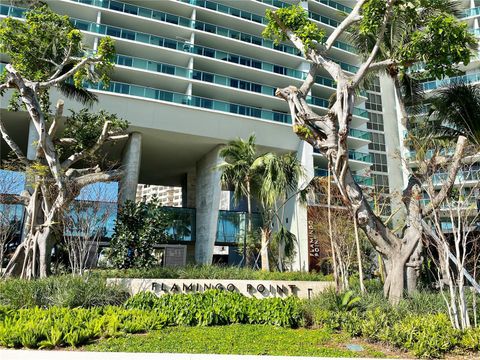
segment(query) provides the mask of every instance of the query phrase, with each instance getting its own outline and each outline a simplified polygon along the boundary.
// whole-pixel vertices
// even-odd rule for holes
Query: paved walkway
[[[90,360],[323,360],[329,358],[309,357],[296,357],[274,356],[233,355],[192,354],[145,353],[118,353],[96,352],[64,351],[49,351],[19,350],[0,350],[0,359],[3,360]],[[335,358],[338,360],[343,358]]]

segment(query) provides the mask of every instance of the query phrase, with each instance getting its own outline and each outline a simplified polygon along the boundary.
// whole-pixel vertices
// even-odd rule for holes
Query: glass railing
[[[217,243],[242,243],[247,235],[248,225],[248,213],[222,210],[220,210],[218,218],[216,240]],[[252,226],[252,230],[257,230],[262,227],[263,221],[260,213],[252,213],[251,216]]]
[[[339,22],[335,20],[325,16],[309,11],[308,13],[310,18],[317,21],[335,28],[340,24]]]
[[[356,129],[349,128],[349,136],[365,140],[371,140],[371,134],[370,132]]]
[[[474,73],[472,74],[468,74],[461,76],[432,81],[422,83],[423,90],[426,91],[433,90],[439,88],[445,87],[453,83],[473,83],[480,82],[480,73]]]
[[[470,29],[470,32],[476,36],[480,36],[480,28],[475,28],[477,29]]]
[[[257,45],[295,55],[301,56],[301,52],[297,50],[294,46],[283,44],[276,46],[273,41],[264,39],[261,37],[246,33],[218,26],[212,24],[199,21],[194,21],[188,18],[183,17],[164,12],[142,7],[116,1],[106,0],[69,0],[77,2],[135,15],[190,28],[203,31]],[[339,43],[338,47],[347,45],[349,44]]]
[[[202,7],[221,12],[248,20],[257,22],[263,24],[268,24],[268,20],[264,17],[260,16],[261,19],[258,19],[259,15],[254,14],[241,10],[206,0],[179,0],[179,1]],[[327,18],[323,16],[316,14],[318,16],[315,18],[311,17],[317,21],[324,22],[324,20],[326,24],[333,26],[338,26],[338,22],[332,19]],[[338,41],[332,46],[338,47],[349,52],[351,48],[355,52],[355,48],[347,44]],[[333,25],[335,22],[337,25]]]
[[[211,31],[215,28],[218,35],[225,36],[258,45],[273,49],[294,55],[299,55],[298,50],[293,46],[282,44],[278,45],[274,45],[272,41],[263,39],[253,35],[247,34],[205,23],[197,22],[200,29],[204,27],[206,31]],[[156,43],[156,39],[162,39],[161,37],[153,35],[107,25],[103,25],[72,18],[72,22],[81,30],[99,33],[105,35],[116,36],[118,35],[108,33],[102,28],[116,29],[110,31],[120,34],[120,37],[132,40],[133,34],[142,34],[135,41],[145,42],[155,45],[164,46]],[[26,9],[11,7],[13,6],[0,5],[0,15],[16,17],[24,17]],[[163,19],[168,22],[176,24],[183,24],[185,20],[191,20],[174,15],[159,12],[159,16],[157,20]],[[339,61],[331,59],[339,64],[343,70],[353,73],[357,72],[359,67]],[[109,1],[109,4],[116,3],[119,9],[122,5],[124,10],[131,7],[137,8],[137,6],[129,5],[118,2]],[[355,52],[355,48],[347,44],[338,42],[335,46],[341,46],[342,49],[350,49]],[[275,67],[287,69],[274,72],[283,72],[292,73],[301,71],[285,68],[276,64]],[[98,2],[103,0],[71,0],[84,3]],[[175,40],[167,39],[170,42],[177,42],[191,47],[194,45],[181,42]],[[306,72],[301,76],[292,76],[303,80],[306,76]],[[145,37],[149,37],[155,41],[152,42],[146,41]],[[258,60],[250,59],[253,63],[262,62]],[[189,2],[195,0],[180,0],[178,1]],[[196,44],[195,48],[203,48]],[[275,65],[265,63],[273,67]],[[149,9],[145,9],[149,11],[156,11]],[[234,56],[240,57],[238,54]],[[224,54],[229,53],[220,52]],[[164,14],[163,18],[161,14]]]
[[[237,104],[211,99],[188,95],[147,87],[119,82],[111,81],[109,87],[104,89],[102,84],[94,84],[86,83],[85,87],[91,89],[129,95],[179,104],[241,115],[247,116],[284,123],[291,123],[291,118],[289,114]]]
[[[174,65],[156,62],[145,59],[137,58],[124,55],[117,55],[115,61],[118,65],[137,68],[191,79],[207,82],[262,94],[271,96],[275,96],[276,88],[271,86],[261,84],[211,73],[179,67]],[[329,103],[326,99],[315,97],[308,97],[307,102],[313,105],[328,109]],[[354,137],[370,140],[370,133],[352,129],[351,131],[355,133]],[[356,109],[359,114],[363,109]]]
[[[172,49],[204,56],[228,62],[236,63],[241,65],[263,70],[304,80],[308,74],[302,71],[293,69],[247,57],[218,50],[171,39],[161,37],[149,34],[111,26],[93,23],[86,21],[72,18],[72,22],[78,29],[110,36],[139,42]]]
[[[232,7],[207,0],[178,0],[178,1],[192,5],[201,7],[215,11],[230,15],[241,18],[247,20],[262,24],[267,24],[268,20],[265,17]]]
[[[19,8],[11,6],[4,5],[0,4],[0,15],[8,16],[13,17],[23,18],[25,15],[26,9],[22,8]]]
[[[195,209],[191,208],[173,207],[162,207],[168,226],[166,232],[170,237],[173,241],[189,242],[195,240],[196,220],[196,213]]]
[[[373,178],[369,177],[369,176],[353,174],[353,177],[357,184],[364,186],[373,186]],[[319,177],[327,177],[329,172],[325,169],[319,168],[315,168],[314,171],[314,176]]]
[[[458,183],[470,181],[480,181],[480,168],[475,170],[459,171],[456,176],[455,182]],[[436,185],[441,185],[446,181],[447,181],[449,174],[447,173],[437,173],[432,176],[432,182]]]
[[[323,4],[328,6],[346,13],[350,13],[353,9],[340,3],[336,2],[332,0],[315,0],[315,1]]]
[[[266,85],[229,77],[217,74],[205,72],[197,70],[193,70],[181,67],[175,65],[157,62],[145,59],[137,58],[124,55],[117,55],[115,61],[116,65],[131,67],[156,72],[197,80],[240,89],[273,96],[275,95],[276,88],[271,86]],[[325,83],[327,83],[329,79],[325,79]]]
[[[476,8],[472,8],[464,10],[463,15],[462,17],[464,18],[476,16],[480,15],[480,7],[474,7]]]
[[[349,159],[363,162],[372,163],[373,163],[373,159],[372,154],[360,152],[352,150],[349,150],[348,154],[349,158]]]
[[[426,151],[423,153],[422,158],[426,159],[430,159],[435,156],[452,156],[454,153],[454,149],[441,149],[440,151],[431,149]],[[416,160],[418,156],[419,155],[417,151],[413,150],[407,152],[407,158],[411,160]]]
[[[289,3],[278,0],[256,0],[256,1],[269,5],[280,8],[283,8],[288,7],[292,5],[292,3]]]

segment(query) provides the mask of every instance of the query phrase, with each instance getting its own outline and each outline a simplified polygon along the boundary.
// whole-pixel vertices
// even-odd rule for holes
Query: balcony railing
[[[258,108],[222,101],[177,93],[154,88],[118,82],[111,81],[109,87],[105,90],[101,84],[92,84],[86,83],[85,87],[96,90],[116,93],[169,102],[184,105],[230,113],[284,123],[291,123],[291,118],[289,114]]]
[[[367,162],[368,163],[373,163],[373,158],[372,154],[360,152],[355,150],[349,150],[349,159],[357,161]],[[314,153],[320,153],[318,149],[313,149]]]
[[[373,159],[372,154],[360,152],[352,150],[349,150],[348,157],[349,155],[349,159],[353,160],[358,161],[369,163],[373,163]]]
[[[462,15],[463,18],[466,18],[480,15],[480,7],[474,7],[476,8],[472,8],[464,10],[464,11]]]
[[[301,56],[301,53],[293,46],[282,44],[276,46],[273,41],[265,39],[254,35],[199,21],[156,10],[133,5],[116,1],[104,0],[69,0],[72,1],[117,11],[168,23],[203,31],[257,45],[268,48],[273,49],[294,55]],[[337,46],[344,46],[343,42]]]
[[[471,181],[480,181],[480,168],[475,170],[459,171],[456,176],[455,183],[459,183]],[[433,184],[437,185],[441,185],[446,181],[447,181],[449,174],[447,173],[437,173],[432,176],[432,180]]]
[[[461,76],[432,81],[422,83],[423,90],[425,91],[436,90],[434,89],[445,87],[451,84],[458,83],[473,83],[480,82],[480,73],[474,73],[472,74],[468,74]]]
[[[315,1],[323,4],[346,13],[350,13],[353,9],[349,7],[339,3],[332,0],[315,0]]]
[[[363,175],[353,174],[354,179],[357,183],[358,184],[362,186],[373,186],[373,178],[368,176]],[[319,177],[327,177],[329,172],[325,169],[319,168],[315,168],[314,171],[314,176]]]

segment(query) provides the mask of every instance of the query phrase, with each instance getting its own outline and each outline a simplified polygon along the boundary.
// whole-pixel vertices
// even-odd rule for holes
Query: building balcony
[[[475,8],[465,9],[460,17],[463,18],[467,18],[476,17],[480,15],[480,7],[473,7]]]
[[[373,178],[369,176],[354,174],[353,173],[353,177],[356,182],[361,186],[367,186],[369,187],[373,186]],[[328,171],[322,168],[315,168],[314,171],[314,175],[317,177],[327,177],[328,175]]]
[[[451,85],[457,83],[470,83],[472,84],[480,82],[480,72],[477,73],[467,74],[466,75],[448,78],[441,80],[430,81],[422,83],[423,90],[427,92],[433,90]]]

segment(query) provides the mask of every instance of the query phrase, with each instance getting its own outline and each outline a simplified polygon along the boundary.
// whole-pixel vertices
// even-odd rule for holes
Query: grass
[[[202,266],[188,265],[184,267],[164,268],[136,269],[128,269],[120,270],[112,269],[96,270],[95,272],[100,274],[105,277],[112,278],[158,278],[169,279],[173,278],[184,279],[234,279],[257,280],[274,280],[297,281],[330,281],[332,278],[318,273],[296,272],[265,272],[246,268],[208,265],[210,266]]]
[[[346,346],[351,338],[345,334],[334,333],[326,329],[289,329],[277,327],[260,325],[236,325],[207,327],[170,327],[145,334],[131,334],[115,338],[102,339],[81,349],[88,351],[119,352],[147,352],[180,353],[230,354],[249,355],[307,356],[338,357],[386,357],[385,354],[369,346],[364,346],[364,350],[359,352],[349,351]]]

